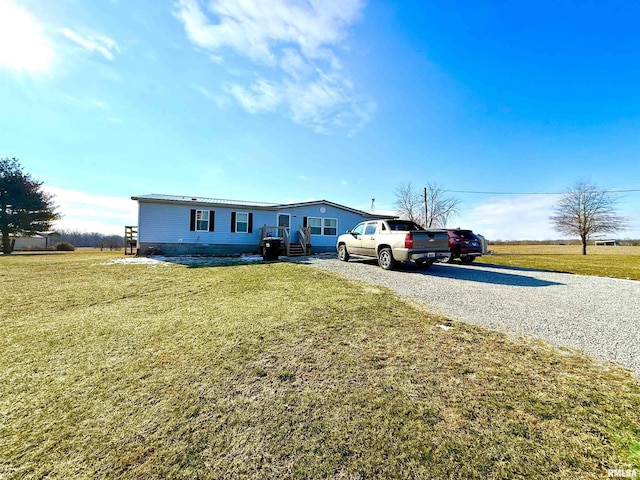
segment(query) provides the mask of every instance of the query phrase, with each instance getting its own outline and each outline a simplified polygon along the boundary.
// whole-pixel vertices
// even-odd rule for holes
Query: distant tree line
[[[124,248],[124,236],[118,235],[107,235],[95,232],[83,232],[75,230],[56,230],[56,232],[60,234],[60,242],[66,242],[76,247],[89,247],[113,250]]]
[[[573,239],[557,239],[555,240],[488,240],[488,243],[495,245],[582,245],[581,240]],[[618,244],[621,246],[640,246],[640,239],[617,239]]]

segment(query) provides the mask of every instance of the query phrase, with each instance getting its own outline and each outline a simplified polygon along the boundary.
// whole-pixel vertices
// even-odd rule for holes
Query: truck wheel
[[[342,261],[346,262],[349,260],[350,256],[346,247],[346,245],[342,244],[338,246],[338,258]]]
[[[379,252],[378,257],[378,261],[381,268],[385,270],[390,270],[394,268],[396,263],[393,257],[392,252],[390,248],[382,248]]]
[[[461,257],[461,262],[464,264],[469,264],[473,262],[475,258],[476,257],[470,256],[464,256],[466,257]]]

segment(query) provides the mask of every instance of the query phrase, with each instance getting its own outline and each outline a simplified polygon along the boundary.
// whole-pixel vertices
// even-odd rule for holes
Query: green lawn
[[[501,334],[438,317],[407,304],[387,290],[348,281],[309,266],[286,263],[202,267],[106,264],[116,253],[75,253],[0,257],[0,478],[343,478],[607,478],[607,468],[640,469],[640,383],[626,371],[611,365],[597,365],[585,356],[541,343],[512,340]]]
[[[581,254],[581,245],[491,245],[489,249],[494,250],[495,254],[481,257],[477,262],[561,272],[636,280],[640,280],[640,247],[599,247],[589,246],[587,256]]]

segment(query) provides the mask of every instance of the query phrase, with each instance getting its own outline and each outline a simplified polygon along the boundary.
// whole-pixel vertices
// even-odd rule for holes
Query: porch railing
[[[309,255],[311,251],[311,242],[310,227],[300,227],[298,231],[298,238],[299,242],[302,246],[305,255]]]
[[[273,237],[282,238],[283,242],[285,255],[289,255],[290,253],[291,239],[289,227],[277,226],[270,226],[265,224],[264,226],[260,228],[260,234],[259,247],[261,251],[264,246],[264,237]],[[298,242],[301,246],[305,255],[309,254],[311,250],[311,236],[309,227],[300,227],[298,230]]]
[[[277,226],[269,226],[265,224],[260,230],[260,235],[259,246],[261,250],[264,245],[264,237],[273,237],[282,238],[284,245],[285,255],[289,255],[290,249],[290,242],[289,227]]]

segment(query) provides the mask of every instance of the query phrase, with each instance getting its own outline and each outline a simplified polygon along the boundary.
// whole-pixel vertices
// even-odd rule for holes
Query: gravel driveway
[[[310,263],[318,268],[335,272],[349,278],[387,287],[404,297],[424,303],[432,310],[454,319],[514,334],[522,334],[537,337],[559,345],[582,350],[595,358],[617,362],[631,369],[635,375],[640,376],[640,281],[634,281],[538,271],[495,265],[462,265],[436,264],[428,270],[420,270],[408,264],[397,271],[383,271],[375,261],[355,260],[345,263],[335,259],[310,259]]]

